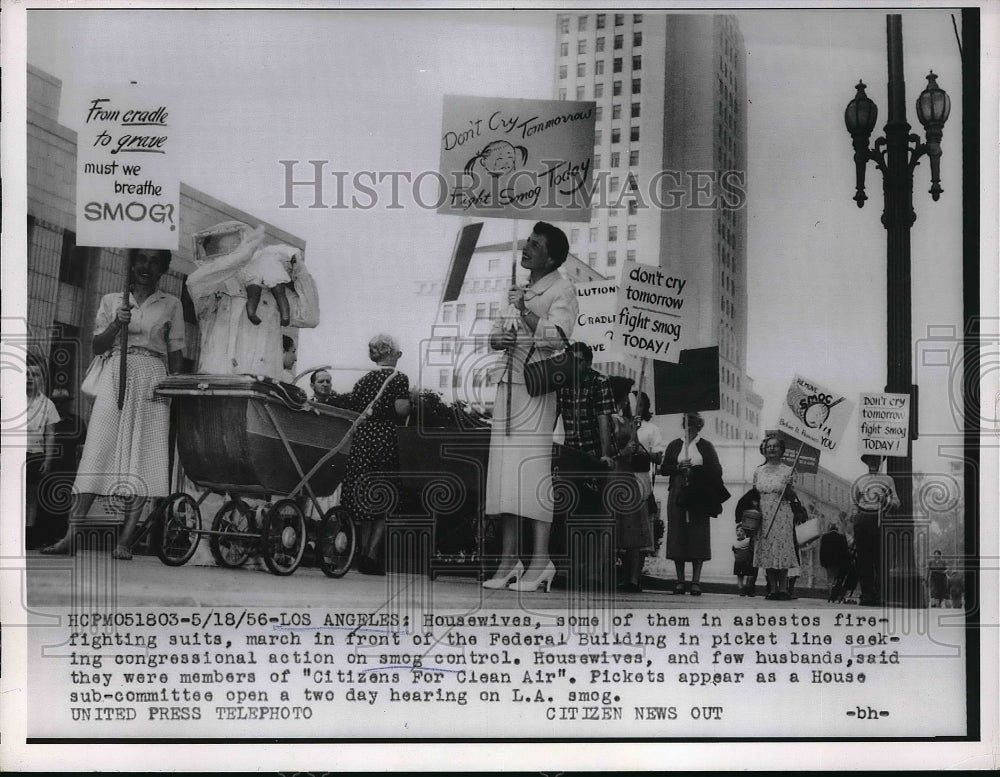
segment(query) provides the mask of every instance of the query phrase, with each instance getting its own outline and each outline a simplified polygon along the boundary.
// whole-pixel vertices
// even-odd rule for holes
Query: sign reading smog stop
[[[170,120],[171,112],[162,95],[134,85],[92,89],[79,108],[74,123],[79,127],[77,141],[76,243],[81,246],[164,249],[177,250],[179,237],[179,167]]]
[[[864,393],[860,395],[859,412],[859,451],[864,454],[872,454],[890,457],[904,457],[908,454],[909,446],[910,397],[906,394],[892,393]]]
[[[626,261],[623,266],[618,295],[614,329],[614,342],[621,351],[642,357],[677,363],[681,350],[696,346],[698,309],[696,290],[685,274],[640,264],[634,261]]]

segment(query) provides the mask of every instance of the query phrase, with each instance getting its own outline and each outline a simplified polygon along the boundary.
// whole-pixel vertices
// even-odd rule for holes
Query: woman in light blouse
[[[524,365],[530,354],[531,362],[547,358],[565,345],[561,332],[569,338],[577,315],[576,288],[557,271],[568,255],[568,241],[562,230],[540,221],[524,245],[520,266],[529,271],[528,288],[513,286],[508,293],[508,310],[494,321],[490,337],[491,348],[506,352],[498,364],[502,369],[495,400],[486,490],[485,515],[501,520],[501,560],[493,577],[482,584],[489,589],[509,588],[521,591],[534,591],[543,586],[549,590],[556,571],[547,553],[552,519],[551,456],[556,413],[556,392],[531,397],[524,386]],[[519,556],[520,519],[531,520],[533,547],[527,570]]]
[[[131,540],[147,499],[169,495],[169,401],[155,396],[154,387],[169,373],[180,372],[185,336],[180,298],[157,289],[160,278],[170,265],[171,253],[165,250],[130,249],[128,254],[132,282],[127,306],[122,304],[122,293],[105,294],[97,314],[93,347],[94,355],[108,358],[100,380],[74,487],[76,499],[66,535],[57,543],[41,551],[48,554],[73,555],[77,524],[86,517],[96,496],[120,496],[126,507],[126,519],[112,556],[121,560],[131,559]],[[120,332],[124,326],[128,328],[127,355],[127,379],[122,409],[118,407],[120,359]]]

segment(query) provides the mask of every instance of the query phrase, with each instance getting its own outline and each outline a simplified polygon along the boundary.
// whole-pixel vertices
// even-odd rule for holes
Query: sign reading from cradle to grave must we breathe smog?
[[[179,188],[178,161],[170,123],[171,111],[161,95],[135,85],[91,89],[79,109],[83,114],[75,117],[78,130],[76,218],[76,244],[83,246],[134,248],[177,249],[179,234]]]
[[[573,333],[573,339],[590,345],[594,352],[594,362],[606,361],[620,354],[620,349],[616,347],[613,328],[617,319],[617,309],[618,283],[612,280],[575,284],[578,306],[578,314]]]
[[[438,212],[465,216],[563,221],[589,221],[594,145],[595,103],[557,100],[535,100],[445,95],[444,100],[442,132],[440,139],[440,171],[444,188]]]
[[[615,347],[626,353],[648,358],[677,363],[682,350],[696,346],[698,316],[697,295],[696,290],[685,274],[627,260],[623,265],[615,315],[614,336]]]
[[[859,414],[859,451],[865,453],[893,457],[906,457],[909,447],[910,398],[907,394],[894,393],[864,393],[860,395]]]

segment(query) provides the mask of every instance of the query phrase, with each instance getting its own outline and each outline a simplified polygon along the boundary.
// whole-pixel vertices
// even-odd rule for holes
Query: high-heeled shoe
[[[494,577],[481,583],[483,588],[492,590],[505,588],[510,584],[516,584],[524,574],[525,570],[522,562],[519,559],[516,564],[507,575]]]
[[[553,562],[550,560],[540,576],[533,580],[526,580],[524,579],[509,586],[510,590],[525,592],[531,592],[536,591],[544,585],[546,593],[550,592],[552,582],[556,573],[556,568]]]

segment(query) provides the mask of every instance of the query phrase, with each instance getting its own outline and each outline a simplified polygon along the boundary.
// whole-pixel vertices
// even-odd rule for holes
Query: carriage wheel
[[[291,575],[299,565],[305,552],[307,535],[306,517],[297,502],[291,499],[281,499],[268,508],[265,513],[262,531],[263,559],[266,566],[275,575]]]
[[[162,507],[162,515],[158,532],[159,540],[156,544],[157,555],[164,564],[171,566],[180,566],[186,563],[193,555],[200,540],[201,518],[199,506],[192,497],[184,493],[175,493],[166,499]]]
[[[222,535],[214,534],[209,536],[209,547],[217,565],[228,568],[237,568],[243,565],[253,553],[256,540],[242,537],[226,537],[225,533],[252,534],[259,534],[253,510],[241,499],[234,499],[224,504],[216,514],[211,527],[213,532],[222,532]]]
[[[318,544],[321,569],[326,576],[333,578],[343,577],[349,569],[356,550],[356,534],[354,520],[349,510],[341,507],[333,507],[324,514]]]

